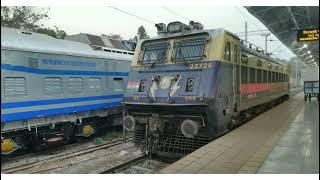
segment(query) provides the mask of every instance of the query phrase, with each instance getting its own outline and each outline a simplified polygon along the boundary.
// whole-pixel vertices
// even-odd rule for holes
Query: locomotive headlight
[[[186,92],[192,92],[194,88],[195,80],[194,78],[188,78],[187,81],[186,88]]]
[[[125,116],[123,120],[123,128],[128,131],[134,131],[135,127],[135,119],[131,116]]]

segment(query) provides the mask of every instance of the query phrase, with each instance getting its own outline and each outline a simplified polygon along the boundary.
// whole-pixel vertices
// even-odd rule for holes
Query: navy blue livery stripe
[[[22,107],[38,106],[43,105],[50,105],[54,104],[71,103],[76,102],[89,101],[102,100],[119,98],[123,98],[123,94],[118,94],[116,95],[108,95],[100,96],[82,97],[75,98],[59,99],[41,100],[31,101],[13,102],[5,103],[1,103],[1,109],[19,108]]]
[[[53,115],[66,114],[68,113],[81,112],[99,109],[108,108],[122,105],[121,102],[109,102],[111,103],[107,103],[88,105],[76,106],[70,107],[58,108],[42,110],[32,111],[14,113],[6,114],[1,114],[1,122],[11,122],[20,120],[24,120],[39,117]]]
[[[128,72],[110,72],[92,71],[88,71],[70,70],[58,70],[40,69],[36,69],[28,67],[20,66],[15,66],[8,64],[1,64],[1,69],[5,70],[9,70],[14,71],[31,73],[38,74],[42,74],[61,75],[84,75],[103,76],[128,76]]]

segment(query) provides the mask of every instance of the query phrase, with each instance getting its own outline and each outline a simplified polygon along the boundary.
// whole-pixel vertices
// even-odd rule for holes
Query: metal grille
[[[205,145],[210,142],[208,137],[199,137],[199,136],[191,138],[186,137],[181,134],[161,134],[159,138],[158,139],[154,138],[151,138],[151,143],[150,141],[152,153],[153,152],[161,152],[179,154],[188,154],[196,150],[202,146]],[[133,137],[134,137],[134,141],[136,145],[145,146],[145,130],[141,129],[143,130],[136,130]]]
[[[7,96],[19,96],[26,95],[26,79],[23,77],[6,77],[4,80],[4,95]]]
[[[149,64],[160,63],[164,63],[164,62],[166,58],[168,48],[169,44],[164,42],[160,42],[162,43],[156,43],[150,44],[148,43],[142,46],[143,53],[140,54],[139,61],[140,64]]]
[[[185,61],[189,61],[202,60],[204,56],[205,43],[206,43],[205,39],[201,38],[199,39],[193,39],[177,42],[175,44],[176,49],[175,56],[175,61],[178,62]]]

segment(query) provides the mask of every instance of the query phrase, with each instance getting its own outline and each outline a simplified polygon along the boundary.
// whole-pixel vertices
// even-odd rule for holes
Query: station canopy
[[[296,55],[298,59],[302,61],[308,65],[315,68],[319,66],[319,6],[284,6],[246,6],[245,8],[254,16],[264,24],[276,37]],[[311,33],[313,38],[302,38],[296,37],[301,35],[309,36],[308,33]]]

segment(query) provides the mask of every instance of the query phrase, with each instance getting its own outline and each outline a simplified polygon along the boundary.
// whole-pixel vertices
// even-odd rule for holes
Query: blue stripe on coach
[[[123,94],[119,94],[115,95],[108,95],[100,96],[82,97],[75,98],[59,99],[40,100],[31,101],[13,102],[5,103],[1,103],[1,109],[7,109],[14,108],[27,107],[34,106],[47,105],[58,104],[75,102],[90,101],[100,100],[107,99],[123,98]]]
[[[64,114],[69,113],[80,112],[98,109],[113,107],[122,105],[121,102],[113,102],[109,103],[106,103],[89,105],[77,106],[61,108],[48,109],[44,110],[31,111],[14,113],[6,114],[1,114],[1,122],[10,122],[15,121],[28,119],[45,116],[54,115]]]
[[[111,72],[93,71],[88,71],[70,70],[58,70],[40,69],[36,69],[28,67],[20,66],[15,66],[8,64],[1,64],[1,69],[15,71],[31,73],[38,74],[44,74],[63,75],[85,75],[104,76],[128,76],[128,72]]]

